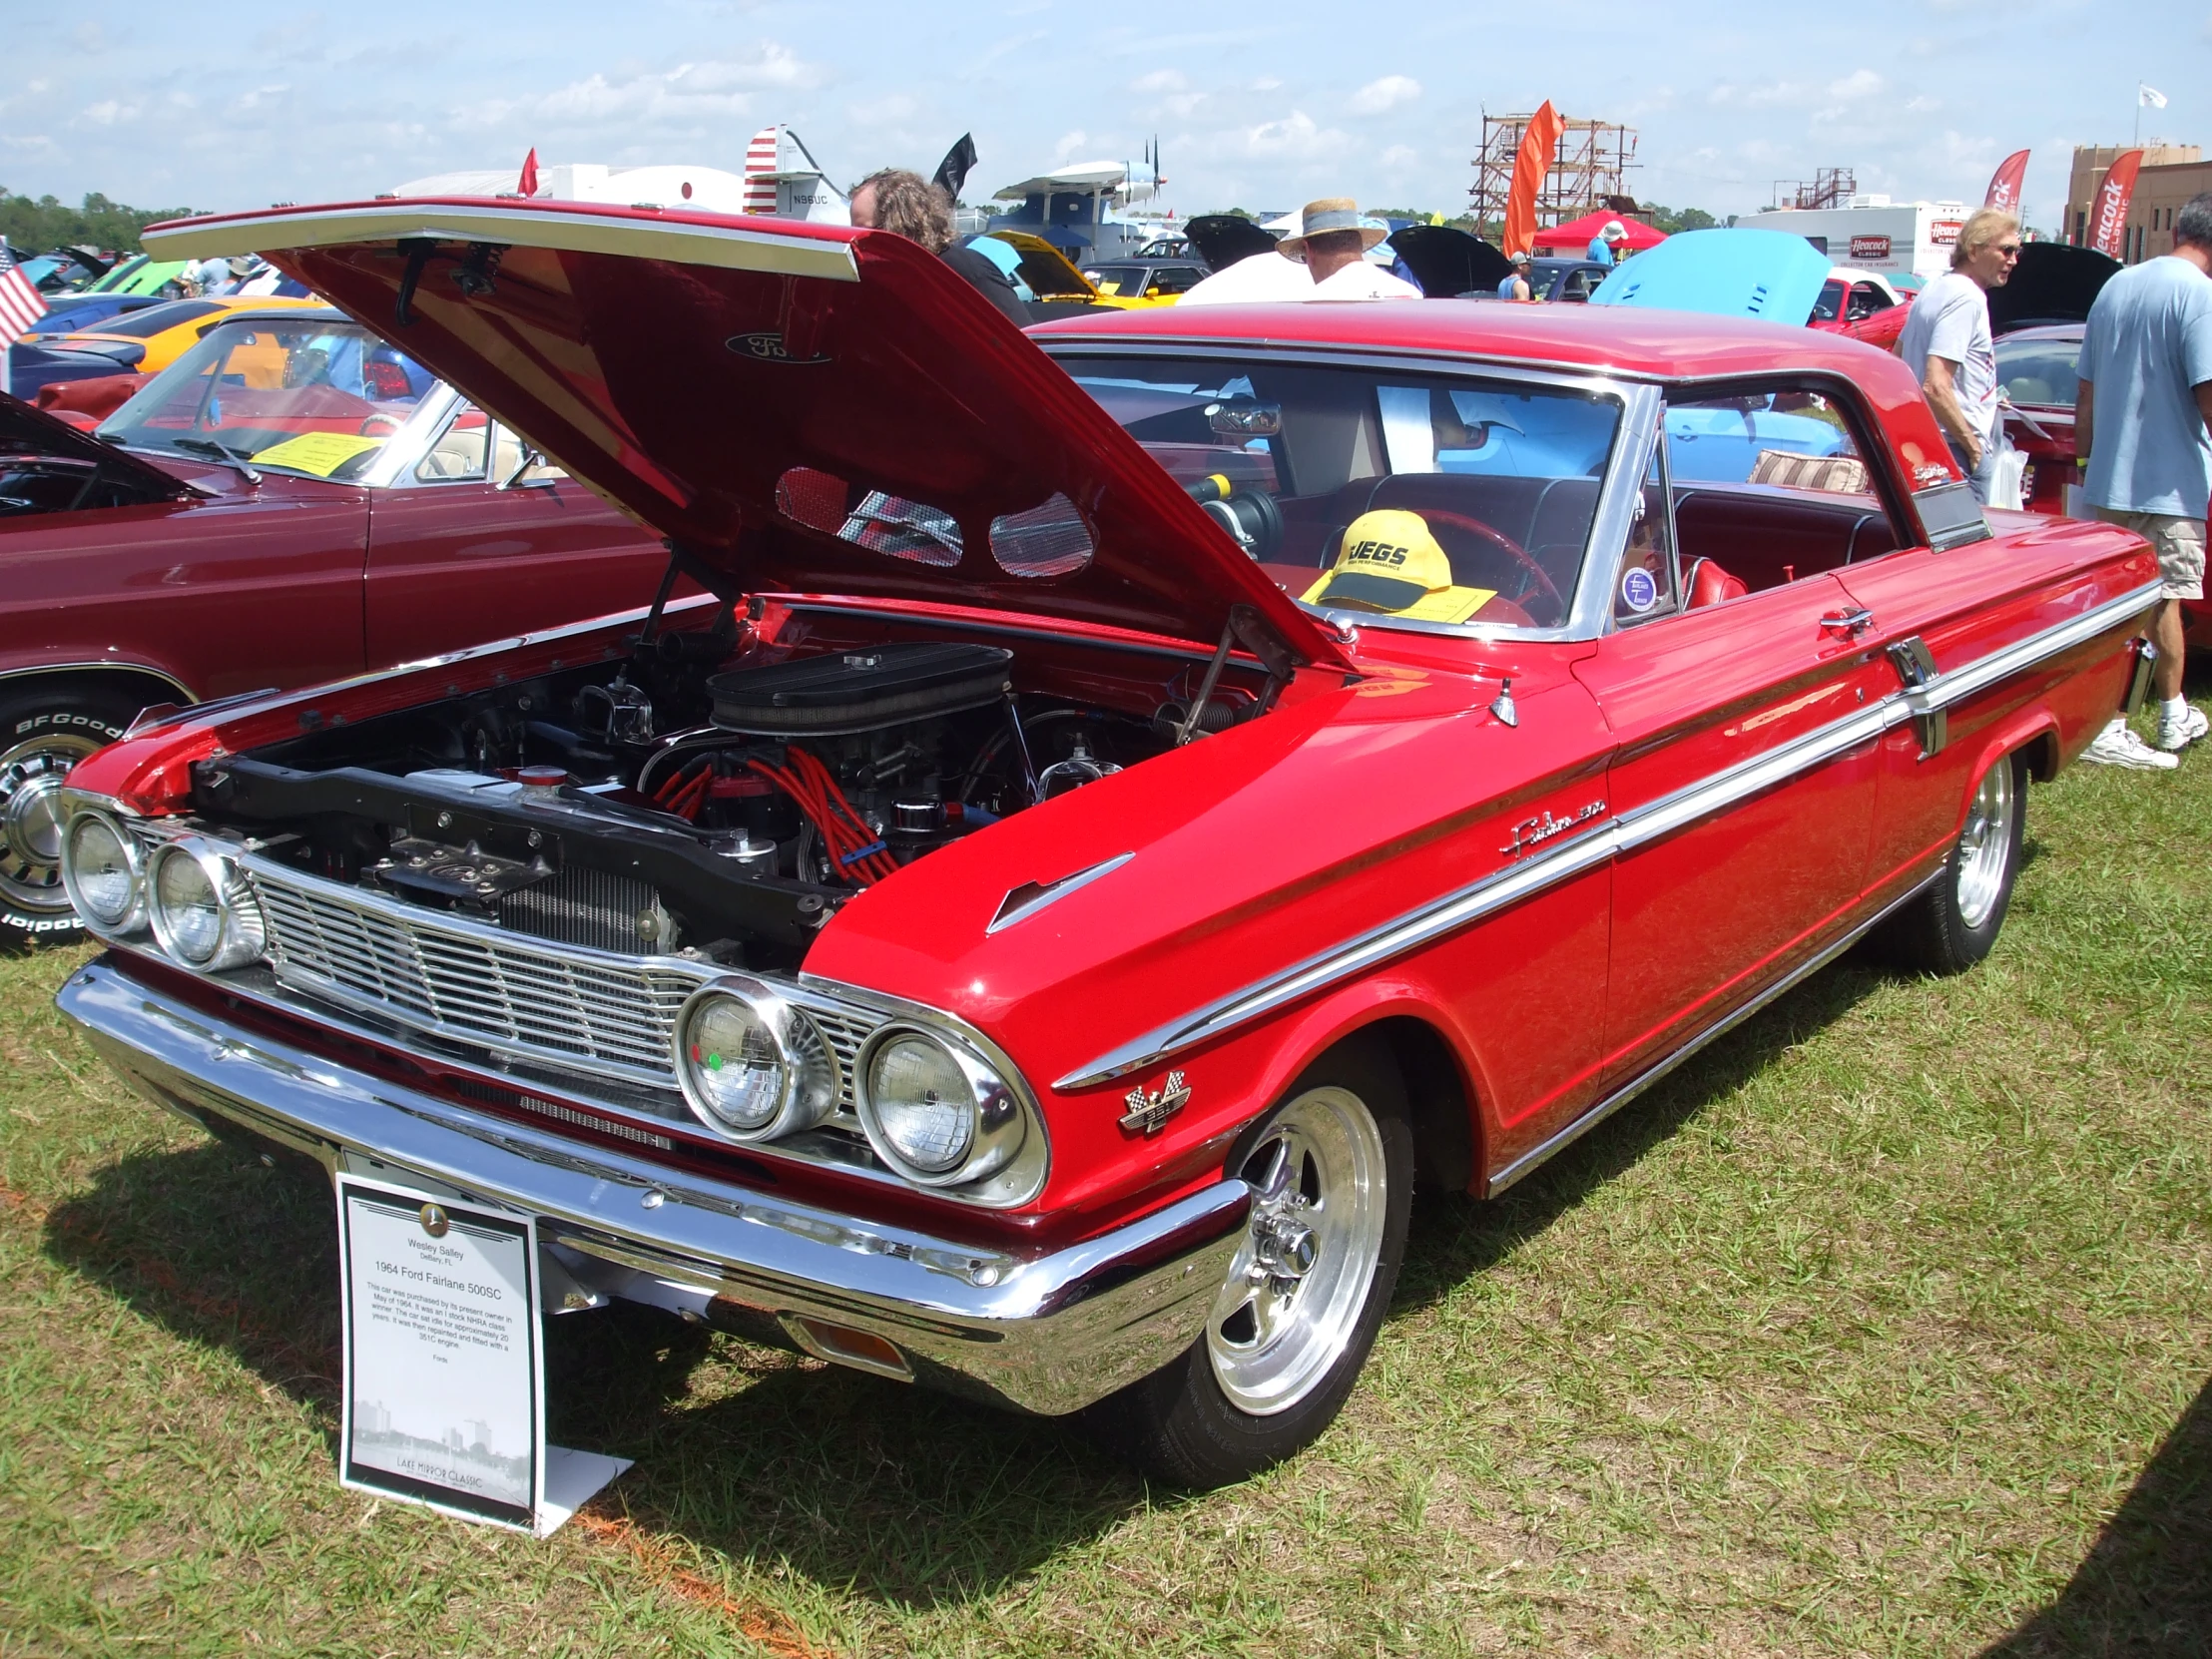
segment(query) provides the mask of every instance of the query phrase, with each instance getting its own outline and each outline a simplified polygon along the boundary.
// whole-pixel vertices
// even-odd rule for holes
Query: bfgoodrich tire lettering
[[[1885,942],[1894,958],[1910,969],[1941,976],[1960,972],[1982,960],[1993,947],[2007,913],[2023,846],[2027,772],[2025,755],[2016,753],[1995,760],[1977,784],[1959,836],[1937,881],[1887,924]]]
[[[1413,1177],[1413,1147],[1402,1082],[1382,1045],[1356,1039],[1325,1055],[1239,1143],[1226,1169],[1254,1186],[1254,1207],[1245,1236],[1197,1342],[1173,1363],[1092,1408],[1096,1419],[1152,1474],[1176,1485],[1203,1489],[1242,1479],[1305,1448],[1333,1421],[1357,1380],[1389,1302],[1403,1255]]]
[[[0,949],[20,949],[34,942],[73,942],[83,931],[60,883],[58,863],[61,826],[57,792],[69,769],[79,760],[119,738],[138,711],[138,699],[97,685],[43,686],[31,684],[0,697]]]

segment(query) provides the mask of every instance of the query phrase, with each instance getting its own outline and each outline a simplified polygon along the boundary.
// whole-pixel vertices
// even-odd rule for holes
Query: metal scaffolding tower
[[[1537,226],[1543,229],[1605,207],[1617,212],[1634,212],[1633,198],[1624,188],[1625,173],[1636,166],[1637,129],[1597,120],[1565,119],[1552,162],[1537,195]],[[1492,116],[1483,111],[1481,150],[1473,162],[1477,177],[1470,191],[1470,211],[1478,226],[1486,227],[1503,219],[1518,150],[1533,112]]]
[[[1816,171],[1815,179],[1811,183],[1775,181],[1772,208],[1779,209],[1814,210],[1845,207],[1857,192],[1855,172],[1848,168],[1823,168]]]

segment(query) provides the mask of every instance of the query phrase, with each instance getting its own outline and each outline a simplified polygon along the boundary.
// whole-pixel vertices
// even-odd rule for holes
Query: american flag
[[[47,312],[48,306],[38,288],[22,274],[12,250],[4,237],[0,237],[0,342],[11,342]]]
[[[777,185],[772,175],[777,171],[781,153],[781,124],[763,129],[753,137],[748,147],[745,167],[746,179],[743,203],[743,213],[775,215],[778,204]]]

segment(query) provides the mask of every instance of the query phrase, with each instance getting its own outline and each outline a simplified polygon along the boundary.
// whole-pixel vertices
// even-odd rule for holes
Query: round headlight
[[[1021,1147],[1026,1122],[1010,1088],[976,1056],[930,1032],[894,1025],[873,1038],[862,1055],[859,1117],[871,1145],[898,1173],[921,1185],[942,1186],[979,1180],[1002,1168]]]
[[[814,1125],[828,1117],[835,1106],[835,1074],[826,1046],[810,1022],[767,988],[748,981],[743,986],[721,983],[697,991],[679,1015],[676,1029],[678,1072],[687,1099],[711,1127],[740,1140],[765,1140]]]
[[[154,856],[150,879],[150,908],[154,931],[165,950],[189,966],[212,971],[237,967],[261,956],[266,938],[259,907],[227,857],[203,843],[187,840],[164,845]]]
[[[93,928],[114,932],[132,931],[144,921],[144,875],[135,837],[103,813],[85,810],[73,817],[66,831],[62,868],[65,888],[74,906]]]

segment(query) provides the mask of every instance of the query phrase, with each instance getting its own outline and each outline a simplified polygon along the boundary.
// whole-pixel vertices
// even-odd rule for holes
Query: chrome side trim
[[[420,200],[302,211],[282,210],[181,222],[147,232],[141,242],[170,261],[222,257],[267,250],[286,250],[417,239],[449,243],[488,242],[569,252],[626,256],[845,281],[860,279],[849,243],[841,239],[784,236],[737,224],[546,209],[542,206]]]
[[[1456,890],[1285,970],[1202,1006],[1111,1050],[1052,1085],[1059,1092],[1082,1090],[1126,1076],[1426,944],[1585,871],[1615,854],[1650,843],[1874,741],[1891,728],[1960,701],[2144,613],[2157,601],[2160,584],[2153,582],[1910,691],[1902,690],[1790,743],[1618,816],[1600,828]]]
[[[990,1248],[795,1201],[779,1193],[678,1170],[617,1148],[580,1148],[555,1133],[490,1117],[354,1070],[322,1054],[276,1041],[131,976],[127,962],[104,956],[71,974],[55,1000],[108,1064],[148,1100],[196,1120],[227,1119],[309,1155],[329,1170],[398,1178],[541,1219],[545,1236],[565,1247],[774,1314],[801,1314],[875,1334],[916,1360],[920,1380],[1042,1415],[1071,1412],[1166,1364],[1196,1338],[1243,1234],[1252,1189],[1226,1179],[1106,1233],[1040,1256]]]
[[[1794,968],[1724,1018],[1660,1060],[1534,1148],[1486,1179],[1482,1196],[1492,1198],[1595,1127],[1706,1046],[1836,959],[1891,915],[1913,901],[1951,871],[1947,857],[1942,865],[1883,909]]]
[[[1092,882],[1120,868],[1135,856],[1134,850],[1124,852],[1046,884],[1027,900],[1001,909],[985,927],[986,936],[994,934],[1037,913]]]

